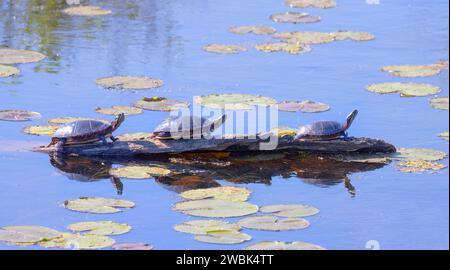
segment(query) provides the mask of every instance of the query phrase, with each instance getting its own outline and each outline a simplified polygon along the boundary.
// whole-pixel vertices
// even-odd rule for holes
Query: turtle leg
[[[114,176],[110,178],[112,183],[116,189],[118,195],[122,195],[123,191],[123,184],[120,179],[120,178]]]
[[[56,150],[59,154],[60,153],[63,151],[63,147],[66,142],[66,139],[64,138],[60,138],[62,139],[59,139],[57,143],[55,145]]]
[[[99,136],[99,137],[101,140],[103,144],[107,144],[107,141],[105,136]]]
[[[349,138],[348,135],[348,132],[344,132],[343,137],[343,138],[346,142]]]
[[[111,135],[110,138],[112,142],[114,142],[118,140],[117,138]]]

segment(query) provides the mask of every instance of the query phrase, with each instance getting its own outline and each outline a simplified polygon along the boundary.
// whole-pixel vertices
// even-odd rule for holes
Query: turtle
[[[97,120],[78,120],[67,124],[63,126],[56,130],[52,138],[51,143],[47,147],[54,145],[59,151],[65,145],[86,144],[93,143],[99,141],[103,141],[103,143],[107,143],[106,138],[110,138],[113,142],[117,140],[116,138],[112,136],[112,132],[116,130],[121,124],[125,120],[125,116],[122,112],[121,114],[117,115],[116,119],[109,123]]]
[[[348,135],[346,132],[351,125],[353,121],[358,113],[358,110],[354,109],[346,118],[345,122],[341,123],[333,121],[322,121],[314,122],[310,124],[303,126],[299,130],[293,140],[305,139],[306,140],[326,140],[336,139],[343,136],[346,140]]]
[[[153,134],[157,139],[164,139],[185,138],[189,136],[190,139],[201,134],[202,138],[209,136],[211,132],[212,132],[219,127],[224,123],[226,119],[226,115],[225,114],[215,119],[196,116],[171,116],[167,118],[156,127]]]

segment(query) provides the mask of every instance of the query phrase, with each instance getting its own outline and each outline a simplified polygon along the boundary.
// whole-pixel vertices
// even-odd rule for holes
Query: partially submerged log
[[[397,151],[394,146],[381,140],[368,138],[355,138],[314,141],[308,140],[291,142],[290,137],[286,136],[278,140],[276,147],[270,150],[261,150],[261,145],[268,142],[268,139],[256,138],[250,139],[246,138],[242,139],[190,139],[168,140],[161,140],[154,138],[146,138],[142,140],[124,141],[120,141],[104,144],[100,142],[91,144],[74,145],[64,146],[62,152],[65,154],[70,154],[82,156],[114,156],[129,157],[139,155],[176,154],[191,152],[221,152],[225,151],[229,152],[270,151],[286,151],[322,153],[369,153],[373,152],[384,153],[389,153]],[[47,147],[43,146],[32,149],[35,151],[49,153],[56,151],[55,146]]]

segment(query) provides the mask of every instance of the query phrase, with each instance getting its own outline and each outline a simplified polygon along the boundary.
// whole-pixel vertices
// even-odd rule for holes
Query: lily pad
[[[291,112],[295,112],[299,111],[307,113],[311,113],[328,111],[330,108],[330,106],[324,103],[316,102],[306,100],[308,101],[284,101],[277,104],[278,106],[278,110]]]
[[[37,135],[45,135],[52,136],[54,133],[59,127],[57,126],[41,126],[38,125],[34,126],[28,126],[23,129],[23,132],[28,134]]]
[[[290,136],[295,136],[297,132],[297,130],[289,128],[289,127],[282,126],[280,127],[274,128],[269,131],[279,137]]]
[[[237,232],[240,230],[240,226],[225,221],[213,220],[191,220],[175,226],[174,227],[175,230],[181,232],[193,234],[206,234],[224,232]]]
[[[203,50],[207,52],[217,53],[226,54],[235,54],[243,52],[248,50],[244,47],[239,45],[221,44],[210,44],[203,47]]]
[[[86,232],[86,234],[103,235],[117,235],[126,233],[131,230],[131,226],[127,224],[112,222],[114,221],[93,221],[89,222],[81,222],[72,224],[67,227],[70,230],[74,232]]]
[[[269,216],[254,216],[241,219],[238,223],[239,226],[250,229],[276,231],[294,230],[303,229],[309,226],[311,224],[307,220],[300,218],[280,218],[273,216]]]
[[[18,75],[20,74],[20,70],[17,68],[12,66],[2,65],[0,63],[0,77],[6,77]]]
[[[197,235],[193,238],[198,241],[203,242],[215,244],[236,244],[243,243],[243,242],[251,240],[253,238],[249,235],[244,233],[238,232],[222,232],[218,233],[212,233],[204,235]]]
[[[196,216],[215,218],[236,217],[248,215],[256,213],[258,210],[258,206],[245,202],[237,202],[220,200],[212,199],[204,199],[202,200],[197,200],[181,202],[176,204],[173,208],[173,210],[182,212],[189,215]]]
[[[153,135],[153,133],[138,132],[134,133],[125,133],[115,137],[121,141],[133,141],[144,140]]]
[[[328,8],[332,8],[336,6],[336,2],[332,0],[286,0],[285,2],[289,7],[296,8],[311,8],[309,7],[316,8],[320,8],[324,9]]]
[[[48,120],[49,125],[50,124],[63,125],[76,121],[83,120],[94,120],[103,122],[109,124],[109,122],[105,120],[101,119],[92,118],[78,117],[58,117],[60,118],[55,118]]]
[[[154,97],[152,98],[144,98],[140,100],[135,102],[133,105],[135,107],[147,110],[156,111],[167,111],[165,112],[171,111],[178,110],[182,108],[187,108],[191,105],[187,102],[172,100],[167,99],[158,97]]]
[[[0,113],[0,120],[7,121],[28,121],[34,119],[40,118],[41,114],[37,112],[20,110],[1,110]]]
[[[146,243],[136,242],[138,243],[117,243],[112,246],[112,249],[117,250],[152,250],[153,248],[153,246]]]
[[[437,109],[445,110],[449,110],[449,98],[447,97],[439,97],[437,98],[432,98],[429,102],[430,106]]]
[[[258,51],[269,52],[287,52],[291,54],[298,54],[308,52],[310,51],[310,48],[305,46],[305,45],[298,44],[285,42],[280,42],[276,43],[264,43],[255,45],[255,47]]]
[[[274,242],[262,241],[264,242],[259,242],[246,247],[245,249],[248,250],[324,250],[326,249],[320,246],[308,243],[302,242],[290,242],[272,241]]]
[[[373,92],[383,94],[399,92],[401,96],[409,97],[420,96],[426,96],[433,95],[440,92],[442,90],[438,87],[430,84],[414,83],[380,83],[378,84],[372,84],[367,87],[367,90]]]
[[[335,40],[343,40],[350,39],[356,41],[367,41],[375,39],[375,37],[373,34],[366,32],[358,32],[342,30],[341,31],[337,31],[332,33],[333,37],[334,35]]]
[[[4,242],[16,244],[33,244],[44,240],[48,240],[59,237],[61,234],[61,232],[46,227],[40,226],[5,226],[0,228],[0,242]]]
[[[276,104],[276,100],[268,97],[264,97],[259,95],[241,94],[212,94],[210,95],[202,96],[198,96],[195,98],[195,102],[203,106],[216,109],[237,110],[250,110],[254,106],[268,106]]]
[[[115,244],[115,240],[111,238],[106,236],[100,235],[84,234],[86,235],[79,235],[73,239],[68,242],[69,246],[73,247],[75,249],[98,249],[110,247]]]
[[[76,211],[90,213],[97,213],[101,214],[105,213],[113,213],[122,212],[117,208],[132,208],[136,205],[133,202],[125,200],[114,199],[110,198],[94,197],[81,197],[78,199],[64,201],[64,207],[71,210]]]
[[[269,16],[271,17],[269,18],[275,22],[286,23],[295,23],[293,24],[302,23],[313,23],[318,22],[321,20],[320,16],[309,15],[308,13],[287,12],[283,13],[280,13]]]
[[[106,77],[97,79],[96,83],[106,88],[117,89],[125,89],[130,90],[128,89],[135,90],[148,89],[161,87],[163,85],[163,81],[161,80],[143,76],[114,76],[110,77]]]
[[[448,62],[443,61],[434,64],[426,65],[410,65],[388,66],[382,67],[382,71],[391,73],[396,76],[403,77],[418,77],[433,76],[438,74],[444,69],[448,68]]]
[[[368,163],[372,163],[387,164],[391,162],[391,154],[373,153],[354,153],[356,154],[352,154],[338,155],[330,156],[332,159],[344,162],[349,162]]]
[[[434,171],[441,170],[447,167],[446,165],[434,162],[427,161],[423,160],[407,160],[401,162],[397,165],[397,169],[402,172],[412,173],[419,172]]]
[[[272,34],[276,32],[276,29],[272,27],[264,26],[238,26],[234,27],[229,28],[229,32],[237,34],[246,34],[251,33],[259,35],[270,34]]]
[[[108,172],[112,175],[119,177],[134,179],[145,179],[150,178],[154,176],[161,176],[170,174],[172,172],[169,170],[164,168],[151,166],[124,166],[118,168],[112,169]]]
[[[445,132],[438,134],[438,136],[447,141],[449,141],[449,132]]]
[[[242,188],[229,186],[221,186],[223,187],[218,187],[201,189],[197,189],[185,191],[180,194],[183,198],[194,200],[212,198],[220,200],[235,201],[246,201],[252,192],[246,188]]]
[[[40,61],[46,57],[46,56],[41,53],[33,51],[25,50],[21,50],[5,48],[0,48],[0,64],[20,64],[36,62]]]
[[[92,16],[107,15],[112,13],[112,11],[110,10],[104,9],[100,7],[96,6],[83,6],[79,5],[81,6],[75,6],[66,8],[61,11],[69,15],[86,16]]]
[[[319,209],[309,205],[295,204],[280,204],[276,205],[272,205],[264,206],[260,208],[260,212],[266,213],[270,213],[276,216],[285,217],[302,217],[311,216],[316,214],[319,213]]]
[[[274,33],[273,38],[281,39],[285,39],[289,42],[304,44],[318,44],[329,43],[335,41],[335,37],[332,33],[324,32],[314,32],[300,31],[297,31],[293,32],[288,32]]]
[[[62,234],[58,237],[48,240],[46,240],[38,242],[39,245],[46,248],[73,248],[70,243],[71,241],[80,236],[81,235],[69,233],[60,233]]]
[[[436,161],[444,159],[447,157],[447,154],[444,152],[432,149],[424,148],[398,148],[396,153],[393,158],[403,160],[401,159],[410,160],[417,160],[432,161]]]
[[[112,106],[112,108],[97,108],[96,111],[98,113],[108,115],[118,115],[122,113],[126,115],[134,115],[142,113],[142,109],[128,106]]]

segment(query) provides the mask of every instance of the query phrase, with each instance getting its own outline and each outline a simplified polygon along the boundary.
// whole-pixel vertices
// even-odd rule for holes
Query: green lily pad
[[[356,153],[358,154],[354,154],[338,155],[330,156],[332,159],[344,162],[349,162],[368,163],[376,163],[387,164],[391,162],[391,158],[392,156],[391,154],[373,153]]]
[[[251,240],[253,238],[249,235],[244,233],[238,232],[223,232],[219,233],[212,233],[204,235],[197,235],[193,238],[198,241],[203,242],[215,244],[236,244],[243,243],[243,242]]]
[[[113,169],[112,168],[109,172],[112,176],[134,179],[145,179],[150,178],[154,176],[162,176],[170,174],[172,172],[169,170],[164,168],[151,166],[125,166]]]
[[[117,250],[152,250],[153,248],[153,246],[146,243],[136,242],[138,243],[117,243],[112,246],[112,249]]]
[[[191,220],[175,226],[174,227],[175,230],[180,232],[194,234],[206,234],[224,232],[237,232],[240,230],[240,226],[225,221],[213,220]]]
[[[426,96],[433,95],[440,92],[441,90],[439,87],[428,84],[416,83],[381,83],[377,84],[372,84],[367,87],[367,91],[383,94],[399,92],[401,96],[409,97],[422,96]]]
[[[121,141],[134,141],[145,140],[153,135],[153,133],[138,132],[134,133],[125,133],[115,137]]]
[[[78,199],[64,201],[64,207],[71,210],[76,211],[90,213],[97,213],[101,214],[105,213],[116,213],[122,211],[116,208],[132,208],[136,205],[133,202],[125,200],[114,199],[110,198],[94,197],[81,197]]]
[[[28,126],[23,129],[23,132],[28,134],[35,135],[45,135],[52,136],[54,133],[59,127],[57,126],[41,126],[38,125],[34,126]]]
[[[437,63],[428,65],[410,65],[388,66],[382,67],[382,71],[391,73],[396,76],[403,77],[418,77],[433,76],[438,74],[444,69],[448,69],[448,62],[442,61]]]
[[[111,77],[107,77],[96,79],[96,83],[106,88],[115,89],[138,90],[156,88],[163,86],[163,81],[161,80],[143,76],[113,76]]]
[[[118,115],[122,113],[126,115],[134,115],[142,113],[142,109],[128,106],[112,106],[112,108],[97,108],[96,111],[98,113],[108,115]]]
[[[298,44],[285,42],[280,42],[276,43],[264,43],[255,45],[255,47],[258,51],[269,52],[287,52],[291,54],[298,54],[308,52],[310,51],[310,48],[305,46],[305,45]]]
[[[0,242],[4,242],[16,244],[21,244],[19,243],[28,244],[33,244],[44,240],[48,240],[59,237],[61,234],[61,232],[46,227],[40,226],[5,226],[0,228]]]
[[[74,6],[63,9],[62,12],[68,14],[68,15],[85,16],[95,16],[108,15],[112,13],[112,11],[110,10],[104,9],[100,7],[96,6],[84,6],[78,5],[80,6]]]
[[[439,163],[422,160],[407,160],[401,162],[397,165],[397,169],[402,172],[411,173],[421,172],[434,171],[443,170],[441,169],[447,168],[447,166]]]
[[[196,97],[195,100],[196,103],[206,107],[217,109],[236,110],[250,110],[254,106],[268,106],[276,104],[276,100],[270,98],[257,95],[243,94],[210,94],[212,95],[200,96]]]
[[[308,101],[284,101],[277,104],[278,106],[278,110],[291,112],[295,112],[299,111],[307,113],[311,113],[328,111],[330,108],[330,106],[324,103],[316,102],[306,100]]]
[[[272,27],[262,26],[238,26],[234,27],[229,28],[229,32],[237,34],[246,34],[251,33],[259,35],[270,34],[272,34],[276,32],[276,29]]]
[[[21,50],[5,48],[0,48],[0,64],[20,64],[36,62],[40,61],[46,57],[46,56],[38,52],[26,50]]]
[[[302,242],[290,242],[272,241],[274,242],[262,241],[264,242],[259,242],[246,247],[245,249],[248,250],[324,250],[326,249],[320,246],[308,243]]]
[[[12,66],[2,65],[0,63],[0,77],[4,77],[15,76],[20,74],[20,70],[17,68]]]
[[[156,111],[167,111],[165,112],[171,111],[178,110],[182,108],[187,108],[191,105],[187,102],[172,100],[167,99],[158,97],[154,97],[152,98],[144,98],[140,100],[135,102],[133,105],[135,107],[147,110]]]
[[[438,136],[447,141],[449,141],[449,132],[445,132],[438,134]]]
[[[403,160],[401,159],[411,160],[415,160],[436,161],[441,160],[446,158],[447,154],[444,152],[432,149],[424,148],[398,148],[396,153],[393,158]]]
[[[41,117],[41,114],[37,112],[20,110],[1,110],[0,113],[0,120],[7,121],[28,121],[33,119],[37,119]]]
[[[217,187],[201,189],[197,189],[185,191],[180,194],[183,198],[194,200],[212,198],[220,200],[235,201],[246,201],[252,192],[246,188],[242,188],[229,186],[223,186],[221,187]]]
[[[55,118],[48,120],[49,125],[50,124],[63,125],[76,121],[83,120],[94,120],[103,122],[109,124],[109,122],[105,120],[101,119],[92,118],[78,117],[58,117],[60,118]]]
[[[67,227],[70,230],[74,232],[86,232],[87,234],[102,235],[117,235],[126,233],[131,230],[131,226],[127,224],[112,222],[114,221],[93,221],[89,222],[81,222],[72,224]]]
[[[335,41],[335,37],[332,33],[324,32],[314,32],[300,31],[297,31],[293,32],[286,32],[274,33],[273,38],[281,39],[285,39],[289,42],[304,44],[318,44],[329,43]]]
[[[235,54],[243,52],[248,50],[244,47],[239,45],[225,44],[210,44],[203,47],[203,50],[207,52],[225,54]]]
[[[430,106],[437,109],[445,110],[449,110],[449,98],[447,97],[439,97],[437,98],[432,98],[429,102]]]
[[[38,243],[41,246],[47,248],[63,248],[79,250],[80,249],[100,249],[110,247],[116,242],[112,238],[102,235],[87,234],[81,235],[82,234],[63,233],[60,237],[52,239],[48,241],[42,241]]]
[[[375,39],[375,37],[373,34],[366,32],[358,32],[342,30],[341,31],[337,31],[332,33],[333,37],[334,35],[335,40],[344,40],[348,39],[356,41],[367,41]]]
[[[308,13],[287,12],[283,13],[280,13],[271,15],[269,18],[275,22],[286,23],[295,23],[293,24],[302,23],[313,23],[318,22],[321,20],[320,16],[309,15]]]
[[[314,215],[318,213],[319,213],[319,209],[309,205],[295,204],[280,204],[276,205],[272,205],[264,206],[260,208],[260,212],[266,213],[270,213],[276,216],[285,217],[304,217]]]
[[[241,219],[238,223],[239,226],[250,229],[276,231],[294,230],[303,229],[309,226],[311,224],[307,220],[300,218],[280,218],[273,216],[251,216],[253,217],[248,217]]]
[[[286,0],[285,2],[289,7],[296,8],[321,8],[323,9],[336,7],[336,2],[332,0]]]
[[[181,202],[176,204],[173,208],[173,210],[182,212],[189,215],[196,216],[215,218],[236,217],[248,215],[256,213],[258,210],[258,206],[245,202],[237,202],[220,200],[212,199],[205,199],[203,200],[197,200]]]
[[[70,243],[71,241],[80,236],[81,235],[69,233],[60,233],[62,234],[58,237],[48,240],[38,242],[39,245],[46,248],[73,248]]]

